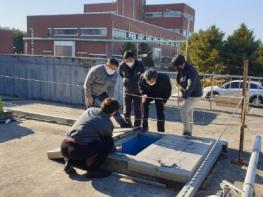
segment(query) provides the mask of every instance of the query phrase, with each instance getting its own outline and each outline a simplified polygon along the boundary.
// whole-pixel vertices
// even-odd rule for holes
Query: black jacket
[[[145,78],[143,74],[142,74],[140,78],[139,85],[140,92],[143,96],[145,94],[149,97],[159,98],[163,98],[164,100],[168,100],[171,95],[172,88],[169,76],[166,74],[162,73],[158,73],[156,84],[152,86],[148,85]]]
[[[144,65],[141,61],[135,60],[135,61],[134,65],[130,68],[131,67],[127,66],[125,62],[122,63],[119,68],[119,73],[120,75],[123,79],[123,83],[125,91],[126,92],[131,94],[135,94],[139,95],[139,91],[138,84],[141,74],[144,73],[145,70]]]
[[[181,90],[183,97],[183,98],[187,99],[189,97],[201,97],[203,93],[202,91],[202,87],[201,83],[200,78],[196,70],[192,65],[188,64],[186,64],[185,68],[182,70],[178,70],[177,79],[177,83],[181,86]]]

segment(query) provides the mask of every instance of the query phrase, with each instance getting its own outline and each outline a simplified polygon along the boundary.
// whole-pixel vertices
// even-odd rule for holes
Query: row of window
[[[171,31],[181,34],[186,37],[187,35],[187,31],[182,29],[168,29]],[[193,35],[191,34],[193,33],[189,31],[189,36]]]
[[[184,13],[180,11],[170,11],[166,12],[146,12],[145,15],[146,18],[160,18],[165,17],[163,18],[176,17],[184,17],[192,21],[194,21],[194,16],[191,15],[187,13]]]
[[[113,29],[113,34],[112,32],[113,38],[126,39],[139,40],[154,41],[169,41],[166,39],[157,37],[149,36],[145,35],[132,32],[130,32],[123,30],[117,29]],[[166,45],[175,46],[175,44],[171,42],[172,43],[168,43],[166,42],[165,46]],[[163,42],[162,44],[164,44]]]
[[[56,36],[107,36],[107,28],[73,28],[49,28],[49,35]]]

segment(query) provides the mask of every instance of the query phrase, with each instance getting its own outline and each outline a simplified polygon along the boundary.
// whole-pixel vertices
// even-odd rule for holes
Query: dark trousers
[[[134,114],[135,116],[134,127],[139,127],[141,126],[142,112],[142,98],[138,96],[134,96],[127,94],[125,94],[124,98],[125,108],[124,115],[126,122],[129,126],[133,126],[131,124],[131,119],[132,103],[133,103]]]
[[[164,132],[165,130],[165,121],[164,106],[164,102],[161,100],[157,99],[155,100],[155,104],[157,115],[157,128],[159,132]],[[152,99],[146,99],[143,104],[143,128],[146,130],[148,130],[148,124],[149,108],[149,104],[154,100]]]
[[[94,101],[93,106],[94,107],[100,107],[102,101],[103,101],[107,98],[108,98],[107,94],[105,93],[102,94],[98,96],[93,96]],[[124,119],[121,115],[119,111],[117,111],[117,112],[113,114],[113,116],[114,118],[121,128],[125,128],[126,127],[126,123]]]
[[[104,163],[107,157],[112,151],[114,144],[113,140],[110,136],[109,138],[105,138],[94,142],[89,144],[90,145],[80,145],[75,143],[67,142],[64,140],[61,145],[61,149],[62,155],[68,159],[72,164],[77,163],[79,166],[79,163],[85,164],[86,160],[91,157],[95,155],[97,155],[96,156],[95,160],[87,170],[92,172],[98,170],[100,166]]]

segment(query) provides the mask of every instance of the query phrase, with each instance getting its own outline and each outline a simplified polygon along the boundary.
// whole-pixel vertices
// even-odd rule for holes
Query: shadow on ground
[[[20,122],[16,121],[10,123],[9,124],[0,124],[0,143],[3,143],[12,140],[17,139],[30,135],[34,134],[34,132],[30,129],[20,126]],[[4,125],[4,127],[2,126]]]
[[[194,111],[194,124],[204,125],[208,125],[214,121],[217,117],[218,115],[215,113],[204,111],[196,111],[198,110]],[[180,112],[180,108],[173,106],[165,106],[165,120],[167,121],[178,122],[182,122]],[[152,103],[151,102],[150,109],[149,118],[157,119],[155,105]]]

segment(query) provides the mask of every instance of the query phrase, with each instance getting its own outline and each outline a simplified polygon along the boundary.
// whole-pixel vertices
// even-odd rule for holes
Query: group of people
[[[92,156],[95,156],[95,161],[88,167],[86,167],[87,172],[86,176],[90,178],[101,178],[110,175],[110,172],[99,169],[104,162],[111,151],[121,150],[121,147],[115,147],[112,136],[114,127],[110,117],[112,116],[122,128],[132,127],[136,130],[145,132],[149,129],[148,125],[149,107],[150,103],[154,101],[157,114],[157,131],[161,132],[165,132],[165,118],[164,107],[171,95],[172,88],[169,76],[167,74],[159,72],[154,69],[145,70],[144,64],[136,58],[132,51],[126,51],[123,56],[124,60],[119,66],[119,61],[111,57],[105,65],[93,66],[88,73],[84,84],[85,100],[87,109],[75,123],[67,134],[61,145],[61,151],[66,160],[66,164],[64,169],[67,174],[71,174],[75,173],[74,166],[74,162],[84,162]],[[184,125],[183,135],[191,136],[193,127],[193,111],[194,107],[202,95],[202,88],[199,75],[193,66],[186,61],[183,55],[179,55],[172,60],[171,68],[178,72],[176,80],[181,91],[184,102],[180,110],[182,121]],[[114,90],[118,75],[122,78],[124,90],[124,119],[119,112],[121,105],[114,97]],[[131,117],[132,107],[134,111],[134,122],[132,125]]]

